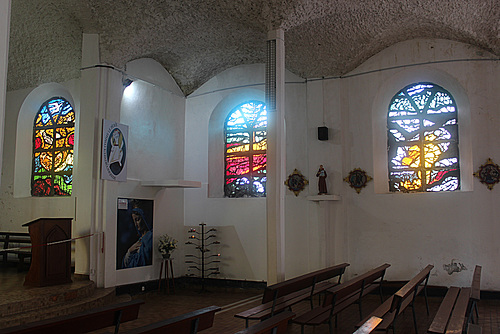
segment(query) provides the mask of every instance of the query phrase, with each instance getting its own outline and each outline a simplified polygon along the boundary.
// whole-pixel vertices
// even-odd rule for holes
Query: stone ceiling
[[[31,87],[47,82],[59,82],[80,77],[82,33],[96,33],[100,34],[101,62],[121,68],[129,61],[144,57],[150,57],[161,63],[173,77],[187,96],[217,73],[235,65],[265,62],[265,43],[268,31],[278,28],[285,30],[286,69],[304,78],[313,78],[343,75],[386,47],[398,42],[414,38],[443,38],[470,44],[500,56],[500,0],[257,0],[12,0],[8,79],[8,91]]]

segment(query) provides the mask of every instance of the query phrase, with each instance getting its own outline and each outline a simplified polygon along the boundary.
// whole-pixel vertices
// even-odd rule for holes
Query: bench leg
[[[418,334],[417,323],[416,316],[415,307],[413,303],[412,302],[411,308],[412,306],[413,319],[414,321],[415,333]]]
[[[114,334],[118,334],[120,324],[122,315],[122,310],[119,310],[115,316],[116,317],[115,320],[115,329]]]
[[[197,334],[199,324],[199,320],[201,319],[197,318],[193,320],[192,319],[191,328],[190,334]]]

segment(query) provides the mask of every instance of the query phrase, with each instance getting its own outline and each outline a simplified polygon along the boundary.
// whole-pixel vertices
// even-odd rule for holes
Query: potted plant
[[[158,246],[158,250],[161,254],[163,258],[170,258],[171,252],[177,248],[177,240],[167,234],[159,236]]]

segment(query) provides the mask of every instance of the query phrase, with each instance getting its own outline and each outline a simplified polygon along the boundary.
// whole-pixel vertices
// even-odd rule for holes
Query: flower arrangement
[[[163,235],[161,235],[158,242],[158,251],[161,253],[162,257],[166,258],[170,257],[170,253],[177,248],[177,240],[167,234]]]

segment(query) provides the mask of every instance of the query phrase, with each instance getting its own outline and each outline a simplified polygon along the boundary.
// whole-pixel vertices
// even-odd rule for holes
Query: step
[[[75,280],[73,283],[47,287],[23,287],[19,290],[15,290],[4,292],[0,304],[0,318],[1,318],[31,311],[53,307],[70,301],[77,300],[91,296],[96,288],[95,283],[89,280]]]
[[[118,300],[115,294],[115,288],[96,288],[91,296],[87,296],[62,303],[55,304],[50,307],[44,307],[21,313],[16,314],[9,316],[0,318],[0,328],[5,328],[19,325],[46,319],[70,314],[84,311],[90,309],[122,301],[126,298],[123,296]],[[128,297],[129,301],[131,299],[129,295]]]

